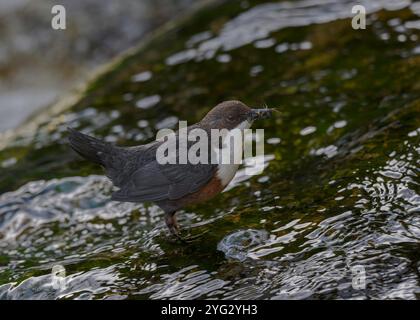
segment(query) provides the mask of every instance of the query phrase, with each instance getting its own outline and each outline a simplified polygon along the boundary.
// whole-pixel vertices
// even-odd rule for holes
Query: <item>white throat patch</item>
[[[220,179],[221,183],[224,187],[228,185],[235,175],[237,170],[238,170],[239,164],[219,164],[218,167],[217,173],[217,177]],[[249,129],[253,123],[246,120],[245,120],[235,127],[235,129],[241,129],[239,130]],[[233,151],[235,148],[230,149]],[[243,152],[242,149],[241,152]]]
[[[246,120],[242,122],[235,128],[237,129],[241,129],[241,130],[245,129],[249,129],[251,127],[252,123],[253,122],[249,122],[248,120]]]

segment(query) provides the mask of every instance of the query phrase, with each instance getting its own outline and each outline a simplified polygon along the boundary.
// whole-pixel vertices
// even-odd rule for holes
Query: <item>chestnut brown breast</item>
[[[215,175],[202,189],[183,198],[182,197],[182,202],[186,204],[194,204],[196,203],[203,202],[212,198],[222,191],[223,191],[224,187],[221,182],[219,178]]]

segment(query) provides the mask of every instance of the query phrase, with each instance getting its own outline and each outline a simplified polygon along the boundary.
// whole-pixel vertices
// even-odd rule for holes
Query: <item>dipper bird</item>
[[[119,147],[81,133],[68,127],[70,145],[78,154],[87,159],[102,166],[105,170],[106,174],[119,190],[113,193],[111,199],[116,201],[129,202],[153,202],[165,211],[165,222],[171,233],[182,240],[176,218],[176,212],[187,205],[206,201],[221,192],[233,178],[240,164],[215,164],[210,161],[206,163],[188,164],[162,164],[157,159],[157,149],[163,144],[165,139],[160,139],[147,144],[131,147]],[[202,129],[210,135],[212,129],[249,129],[254,120],[271,116],[272,109],[252,109],[240,101],[226,101],[217,105],[205,115],[201,121],[186,128],[188,132],[197,128]],[[175,136],[175,141],[179,141],[179,131]],[[188,146],[192,145],[188,141]]]

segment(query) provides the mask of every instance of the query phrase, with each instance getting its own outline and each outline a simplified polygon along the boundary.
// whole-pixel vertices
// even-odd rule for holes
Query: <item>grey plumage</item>
[[[157,141],[144,145],[133,147],[117,147],[69,128],[69,141],[72,148],[83,157],[103,166],[108,176],[119,190],[113,193],[112,199],[117,201],[134,202],[154,201],[165,210],[169,201],[180,199],[189,194],[196,192],[210,180],[217,165],[207,164],[199,164],[195,165],[187,164],[159,164],[156,160],[156,151],[163,141]]]
[[[205,201],[222,191],[233,177],[238,167],[225,167],[211,162],[213,147],[208,143],[208,158],[206,163],[190,164],[180,164],[177,160],[176,164],[162,164],[157,161],[156,153],[165,140],[154,141],[148,144],[131,147],[118,147],[69,128],[69,141],[72,148],[83,157],[103,166],[107,175],[119,190],[113,193],[112,199],[117,201],[136,202],[153,201],[165,211],[165,222],[172,234],[180,238],[178,226],[175,215],[178,210],[190,204]],[[200,122],[187,128],[187,132],[196,128],[204,129],[209,137],[212,129],[227,129],[242,128],[244,124],[250,125],[253,121],[271,113],[271,109],[251,109],[240,101],[225,101],[214,107]],[[180,151],[179,144],[179,133],[175,133],[175,139],[169,139],[168,143],[176,143],[175,147],[167,148],[173,152],[168,156],[177,158]],[[187,150],[196,142],[188,141]]]

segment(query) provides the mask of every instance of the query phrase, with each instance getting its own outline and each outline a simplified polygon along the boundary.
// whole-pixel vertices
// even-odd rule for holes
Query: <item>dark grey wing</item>
[[[214,176],[217,170],[217,165],[207,164],[198,164],[194,165],[188,164],[180,165],[174,165],[177,167],[171,167],[172,165],[167,165],[163,166],[163,174],[170,179],[172,183],[168,189],[168,199],[172,200],[181,198],[188,194],[193,193],[199,190],[209,182]]]
[[[169,164],[161,165],[157,162],[153,161],[135,171],[125,185],[118,191],[113,194],[113,200],[138,202],[147,201],[175,200],[197,191],[208,183],[213,176],[217,166],[210,164],[199,164],[195,165],[185,164]]]
[[[151,201],[174,200],[179,199],[189,194],[197,191],[208,183],[213,176],[217,168],[217,165],[209,164],[159,164],[156,160],[156,153],[158,148],[161,143],[154,143],[150,149],[149,147],[145,153],[145,149],[139,149],[137,160],[131,160],[131,164],[127,164],[127,168],[132,167],[135,163],[135,169],[126,171],[129,172],[124,183],[119,185],[120,190],[114,193],[112,199],[120,201],[129,201],[134,202]],[[170,154],[171,157],[176,156],[178,152]],[[194,143],[188,142],[188,148]],[[144,160],[145,156],[148,160],[146,164]]]

